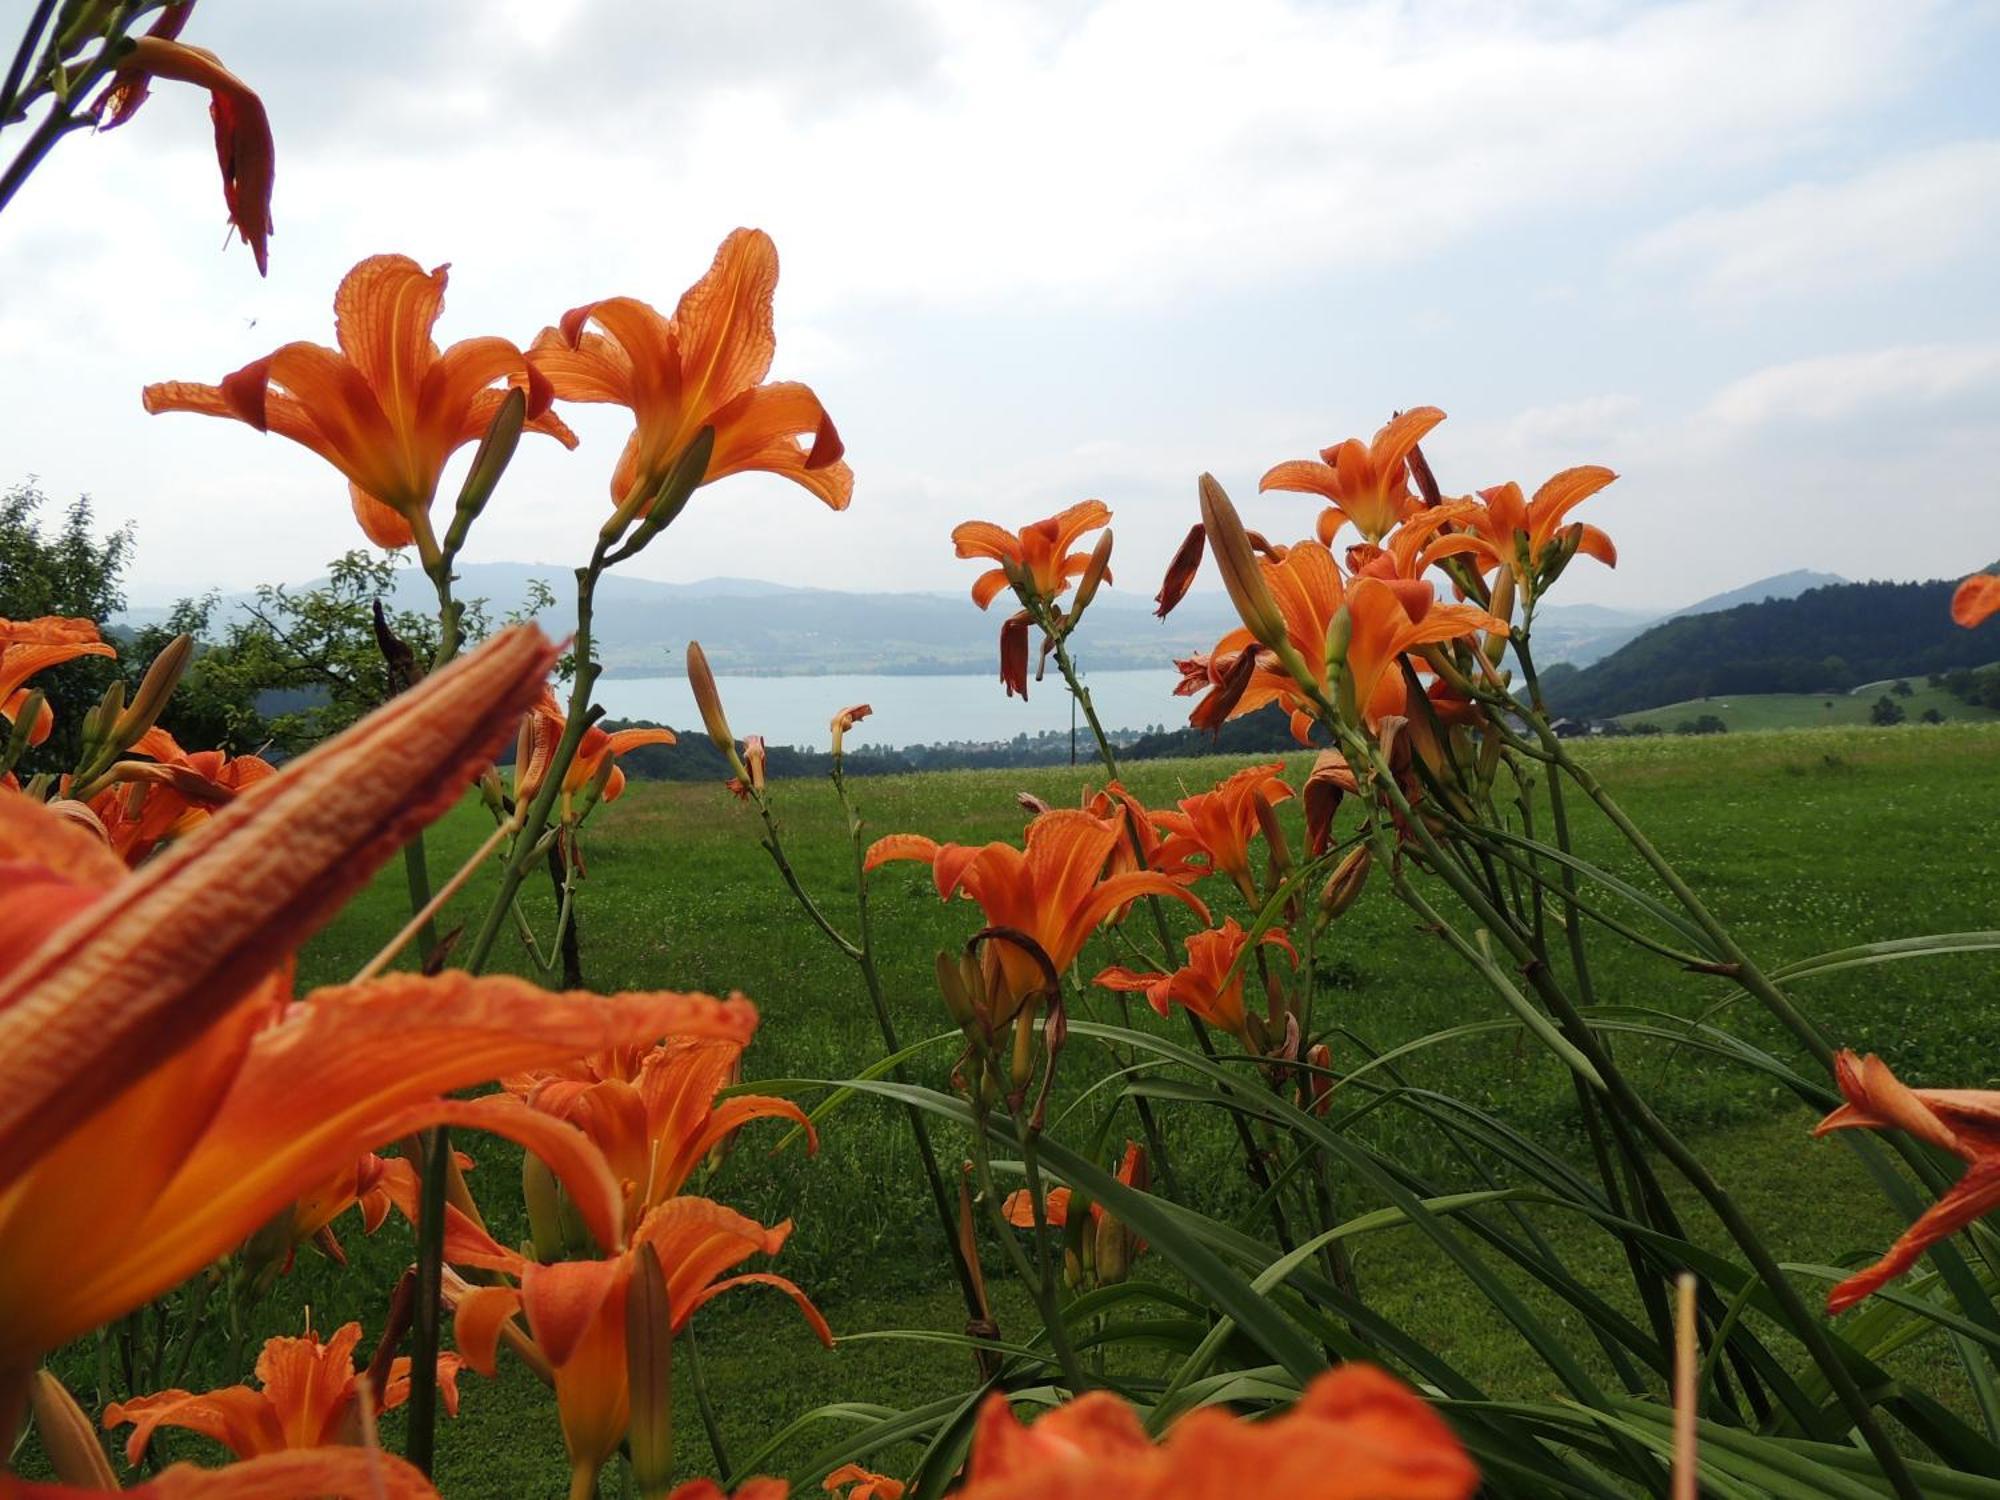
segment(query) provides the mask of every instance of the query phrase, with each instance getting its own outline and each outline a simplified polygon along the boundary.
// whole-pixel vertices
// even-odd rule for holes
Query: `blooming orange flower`
[[[1236,964],[1248,940],[1247,933],[1233,917],[1219,928],[1195,933],[1184,940],[1189,963],[1170,974],[1140,973],[1122,966],[1109,966],[1096,975],[1093,983],[1106,989],[1145,994],[1150,1005],[1163,1017],[1175,1001],[1209,1024],[1216,1025],[1243,1039],[1247,1037],[1248,1020],[1244,999],[1244,971]],[[1284,932],[1269,928],[1258,941],[1281,948],[1296,966],[1298,956]]]
[[[866,1470],[851,1462],[836,1469],[823,1480],[822,1489],[829,1494],[844,1494],[846,1500],[901,1500],[905,1490],[904,1482]]]
[[[120,762],[110,773],[113,783],[86,804],[102,826],[107,843],[128,866],[138,866],[165,840],[184,836],[209,818],[211,809],[227,804],[242,792],[276,775],[276,768],[256,755],[232,757],[220,750],[185,752],[168,732],[154,726],[132,748],[132,754],[150,757],[154,764],[132,761]]]
[[[348,479],[356,518],[371,541],[387,549],[415,545],[427,563],[439,554],[429,515],[445,463],[457,449],[486,435],[510,386],[523,386],[527,393],[527,427],[574,447],[577,438],[549,408],[553,391],[519,348],[497,336],[464,339],[440,353],[430,334],[443,305],[448,266],[426,272],[407,256],[384,254],[362,260],[341,281],[334,302],[338,350],[307,342],[290,343],[223,378],[219,387],[179,381],[147,385],[142,396],[147,412],[184,411],[235,419],[299,442],[339,469]]]
[[[1980,571],[1964,579],[1955,590],[1951,606],[1953,620],[1965,629],[1975,628],[2000,609],[2000,576]]]
[[[1422,581],[1363,577],[1346,581],[1326,546],[1302,541],[1277,562],[1261,559],[1256,564],[1284,622],[1286,638],[1312,674],[1326,681],[1328,629],[1343,606],[1347,609],[1351,627],[1345,667],[1363,718],[1368,724],[1404,711],[1407,687],[1397,663],[1400,657],[1419,646],[1491,631],[1506,633],[1507,624],[1470,605],[1435,604],[1432,586]],[[1310,701],[1269,652],[1257,652],[1255,639],[1246,627],[1226,635],[1211,652],[1212,661],[1238,661],[1251,652],[1257,665],[1222,717],[1235,718],[1274,702],[1291,711],[1294,737],[1309,744]],[[1210,689],[1210,699],[1227,690],[1224,683]]]
[[[1320,542],[1329,546],[1343,524],[1354,524],[1368,542],[1378,542],[1422,504],[1409,488],[1409,456],[1420,440],[1446,416],[1439,408],[1425,406],[1405,411],[1387,422],[1367,445],[1354,438],[1322,450],[1320,460],[1292,460],[1274,466],[1260,479],[1260,491],[1280,490],[1321,495],[1328,503],[1317,525]]]
[[[675,732],[662,727],[637,727],[608,732],[593,724],[586,728],[563,781],[564,819],[568,820],[571,797],[592,782],[607,762],[612,763],[599,800],[609,803],[621,795],[626,785],[625,773],[615,762],[620,755],[643,746],[677,744]],[[552,690],[545,686],[541,698],[523,721],[520,746],[517,750],[515,799],[518,804],[532,799],[541,785],[567,726],[567,716]]]
[[[1075,1500],[1115,1494],[1121,1500],[1240,1500],[1246,1491],[1291,1500],[1467,1500],[1479,1486],[1478,1471],[1446,1424],[1408,1388],[1376,1367],[1349,1363],[1316,1378],[1291,1410],[1267,1421],[1250,1423],[1211,1406],[1176,1421],[1163,1444],[1154,1447],[1131,1408],[1108,1392],[1094,1392],[1070,1402],[1029,1425],[1020,1424],[1004,1395],[990,1396],[981,1411],[968,1464],[963,1500]]]
[[[989,926],[1014,929],[1039,945],[1058,974],[1070,968],[1093,931],[1120,907],[1148,893],[1182,900],[1206,922],[1207,908],[1177,881],[1153,870],[1132,870],[1106,877],[1104,871],[1122,837],[1119,823],[1073,809],[1059,809],[1040,814],[1027,827],[1023,850],[999,841],[978,847],[944,844],[916,834],[890,835],[873,843],[863,862],[869,872],[892,860],[922,860],[932,865],[935,884],[941,899],[962,893],[982,906]],[[989,985],[1001,996],[1007,1020],[1027,998],[1045,989],[1046,977],[1037,961],[1013,942],[994,942],[986,946],[984,962]]]
[[[1090,566],[1091,552],[1071,547],[1083,534],[1110,524],[1111,512],[1102,501],[1093,499],[1075,504],[1054,516],[1029,525],[1016,534],[987,521],[967,521],[954,528],[952,536],[958,558],[990,558],[1000,565],[981,574],[972,585],[971,598],[983,610],[1008,586],[1040,600],[1054,602]]]
[[[623,1047],[551,1068],[515,1075],[503,1080],[509,1092],[527,1107],[578,1127],[598,1148],[625,1189],[628,1221],[636,1222],[646,1210],[678,1194],[705,1157],[751,1120],[786,1117],[804,1128],[815,1150],[816,1140],[808,1118],[795,1102],[780,1097],[740,1094],[718,1104],[717,1095],[737,1077],[743,1045],[733,1040],[675,1038],[650,1047]]]
[[[302,1004],[287,1004],[286,956],[424,824],[453,804],[552,665],[555,649],[532,626],[508,630],[281,772],[260,794],[240,799],[134,874],[77,825],[17,794],[0,793],[0,1257],[0,1391],[22,1378],[40,1353],[119,1316],[209,1264],[330,1174],[377,1145],[437,1122],[503,1130],[543,1157],[564,1181],[593,1232],[616,1239],[623,1209],[617,1185],[582,1135],[564,1124],[442,1095],[502,1074],[669,1033],[748,1039],[756,1020],[748,1003],[679,995],[553,996],[512,978],[398,975],[319,991]],[[117,1180],[116,1211],[77,1184]]]
[[[1815,1136],[1843,1128],[1902,1129],[1925,1143],[1956,1154],[1969,1164],[1964,1176],[1903,1233],[1880,1260],[1836,1285],[1828,1296],[1828,1313],[1845,1311],[1911,1268],[1928,1248],[2000,1206],[2000,1091],[1910,1088],[1897,1079],[1886,1063],[1872,1054],[1862,1059],[1845,1049],[1836,1055],[1836,1080],[1847,1102],[1817,1124]]]
[[[178,1388],[109,1405],[102,1420],[106,1429],[133,1424],[125,1449],[128,1464],[138,1464],[156,1430],[163,1425],[184,1428],[217,1440],[243,1460],[269,1453],[358,1442],[360,1435],[360,1410],[353,1354],[362,1334],[359,1322],[348,1322],[323,1343],[313,1334],[268,1339],[255,1365],[258,1386],[237,1385],[197,1395]],[[390,1410],[408,1400],[410,1360],[401,1356],[391,1363],[383,1388],[370,1391],[375,1410]],[[457,1375],[462,1361],[457,1355],[441,1354],[438,1360],[439,1387],[446,1412],[456,1416],[459,1402]]]
[[[611,479],[612,501],[619,508],[649,501],[703,427],[714,429],[714,447],[701,483],[748,471],[767,471],[798,483],[835,510],[845,510],[852,496],[853,476],[832,421],[811,388],[797,382],[766,382],[776,346],[772,311],[779,264],[774,244],[764,231],[738,228],[724,240],[708,273],[682,296],[671,320],[636,298],[613,297],[574,308],[535,338],[528,354],[562,400],[624,405],[637,421]]]
[[[1157,850],[1160,861],[1187,864],[1197,860],[1205,862],[1203,873],[1227,876],[1253,905],[1258,899],[1249,863],[1249,842],[1259,833],[1258,799],[1273,803],[1292,797],[1292,789],[1278,775],[1284,765],[1280,762],[1248,767],[1231,775],[1209,791],[1179,800],[1177,810],[1153,812],[1152,819],[1159,829],[1171,836]]]
[[[210,92],[210,111],[229,221],[251,250],[261,276],[267,272],[271,196],[274,182],[274,147],[266,110],[259,96],[224,66],[214,53],[173,40],[188,14],[185,6],[168,6],[147,36],[133,40],[107,88],[93,106],[101,130],[113,128],[128,120],[147,96],[146,82],[155,77],[193,84]]]
[[[754,1254],[775,1255],[790,1233],[790,1221],[769,1229],[719,1204],[700,1198],[677,1196],[651,1209],[618,1253],[607,1259],[541,1265],[514,1260],[520,1286],[461,1287],[456,1291],[455,1326],[457,1346],[470,1368],[491,1375],[503,1326],[518,1313],[524,1315],[535,1342],[553,1367],[557,1403],[572,1468],[572,1497],[592,1496],[597,1472],[623,1440],[632,1416],[628,1366],[627,1296],[638,1270],[640,1247],[650,1247],[664,1274],[672,1334],[677,1334],[700,1306],[728,1289],[749,1284],[772,1285],[792,1297],[821,1341],[831,1347],[831,1331],[805,1294],[789,1280],[764,1272],[716,1279]]]
[[[350,1164],[346,1164],[306,1191],[292,1206],[287,1237],[292,1248],[311,1240],[335,1263],[346,1264],[346,1255],[331,1226],[351,1207],[360,1207],[364,1233],[372,1235],[385,1221],[392,1206],[417,1203],[419,1181],[413,1163],[401,1157],[386,1158],[369,1151]],[[455,1152],[461,1170],[472,1165],[470,1156]]]
[[[11,724],[23,709],[31,690],[24,686],[29,678],[39,672],[83,656],[116,657],[115,648],[101,640],[97,626],[90,619],[46,616],[18,622],[0,618],[0,714]],[[45,742],[55,722],[52,710],[44,703],[28,733],[31,745]]]
[[[1483,557],[1482,571],[1496,565],[1511,570],[1525,593],[1541,582],[1569,547],[1609,566],[1616,566],[1616,550],[1610,538],[1599,528],[1581,523],[1564,524],[1571,509],[1617,479],[1614,471],[1598,466],[1582,466],[1561,471],[1542,485],[1531,500],[1524,500],[1520,486],[1511,482],[1479,492],[1482,504],[1469,516],[1469,530],[1485,544],[1475,550]]]

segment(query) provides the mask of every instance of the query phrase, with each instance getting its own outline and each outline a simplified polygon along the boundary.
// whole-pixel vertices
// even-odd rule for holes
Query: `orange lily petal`
[[[1952,619],[1962,628],[1974,628],[2000,610],[2000,576],[1981,572],[1964,579],[1955,590],[1951,604]]]

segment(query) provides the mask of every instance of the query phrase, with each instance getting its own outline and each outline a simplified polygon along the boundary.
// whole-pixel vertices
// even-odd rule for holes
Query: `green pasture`
[[[1772,964],[1871,939],[2000,925],[2000,733],[1957,704],[1944,727],[1816,729],[1743,738],[1629,740],[1585,746],[1592,767],[1758,957]],[[788,1421],[833,1400],[909,1406],[970,1385],[967,1355],[936,1343],[864,1337],[877,1329],[961,1330],[964,1322],[902,1116],[872,1102],[853,1102],[825,1119],[818,1156],[779,1145],[785,1126],[752,1125],[707,1190],[744,1211],[798,1226],[772,1268],[794,1278],[818,1300],[842,1341],[825,1352],[783,1298],[754,1288],[719,1299],[696,1322],[724,1437],[737,1464]],[[589,824],[582,922],[584,967],[592,988],[738,989],[757,999],[764,1022],[746,1064],[752,1079],[843,1078],[877,1059],[882,1047],[856,972],[805,922],[759,846],[760,822],[718,785],[637,784]],[[1844,1147],[1809,1139],[1810,1115],[1767,1083],[1686,1048],[1624,1040],[1620,1054],[1674,1126],[1688,1132],[1786,1258],[1830,1263],[1878,1251],[1898,1226]],[[2000,991],[1989,955],[1862,969],[1801,982],[1795,994],[1841,1044],[1882,1052],[1913,1083],[1993,1086],[2000,1078]],[[1337,1062],[1501,1013],[1489,995],[1380,888],[1335,926],[1319,952],[1320,1016],[1334,1018]],[[1555,1395],[1556,1385],[1507,1325],[1411,1232],[1368,1235],[1354,1257],[1363,1295],[1500,1394]],[[447,1495],[514,1497],[562,1494],[566,1470],[552,1399],[506,1357],[498,1383],[466,1375],[462,1415],[440,1433],[440,1480]],[[937,901],[925,866],[889,865],[872,886],[883,967],[905,1044],[938,1037],[912,1071],[941,1088],[955,1053],[929,975],[935,950],[960,943],[981,924],[974,907]],[[964,842],[1019,836],[1018,791],[1069,804],[1100,777],[1090,770],[1041,769],[869,779],[852,784],[872,835],[907,830]],[[1567,1077],[1511,1030],[1426,1048],[1402,1060],[1405,1077],[1467,1099],[1583,1161]],[[408,1227],[396,1219],[370,1240],[352,1215],[340,1225],[352,1264],[343,1270],[305,1250],[243,1332],[248,1347],[268,1334],[360,1318],[371,1341],[396,1273],[413,1253]],[[1785,1056],[1792,1050],[1732,988],[1593,935],[1601,1002],[1718,1019]],[[772,788],[793,865],[836,921],[851,924],[850,852],[827,784],[783,781]],[[1167,1104],[1163,1114],[1178,1193],[1210,1213],[1240,1213],[1251,1200],[1226,1122]],[[302,984],[347,978],[407,915],[400,868],[386,872],[305,954]],[[521,1235],[517,1155],[475,1138],[472,1184],[502,1238]],[[1080,1041],[1063,1055],[1063,1138],[1083,1142],[1116,1094],[1083,1091],[1107,1063]],[[1537,1224],[1575,1265],[1621,1296],[1622,1260],[1613,1240],[1551,1214]],[[1127,783],[1155,804],[1203,788],[1241,762],[1197,760],[1136,764]],[[1437,1140],[1386,1112],[1368,1128],[1443,1181],[1477,1187]],[[432,868],[449,871],[491,827],[484,810],[467,804],[431,834]],[[992,1245],[984,1256],[1005,1337],[1029,1335],[1033,1319]],[[715,1467],[684,1381],[676,1411],[686,1472]],[[769,1465],[799,1469],[845,1430],[830,1420],[782,1446]],[[1954,1378],[1941,1345],[1908,1350],[1908,1372],[1950,1397]],[[190,1384],[219,1378],[229,1339],[219,1328],[201,1342]],[[60,1363],[88,1404],[103,1366],[87,1346]],[[1582,851],[1630,871],[1605,832],[1586,820]],[[538,883],[528,915],[546,933],[553,906]],[[444,924],[477,919],[477,880]],[[166,1437],[170,1456],[212,1453],[199,1439]],[[1135,1131],[1127,1105],[1108,1130],[1114,1146]],[[1113,945],[1100,939],[1082,967],[1112,961]],[[949,1167],[963,1152],[946,1131],[938,1144]],[[506,965],[529,971],[519,946],[505,946]],[[1286,757],[1295,780],[1311,757]],[[1353,1194],[1343,1213],[1375,1206]]]
[[[1723,721],[1731,732],[1869,725],[1872,706],[1887,693],[1904,711],[1907,720],[1899,727],[1927,729],[1937,727],[1919,723],[1926,710],[1935,709],[1947,723],[1989,723],[2000,717],[1993,710],[1964,702],[1943,689],[1929,686],[1922,675],[1905,679],[1911,691],[1907,697],[1892,694],[1894,679],[1869,684],[1844,694],[1743,694],[1694,699],[1616,716],[1627,727],[1648,722],[1671,734],[1680,724],[1711,714]]]

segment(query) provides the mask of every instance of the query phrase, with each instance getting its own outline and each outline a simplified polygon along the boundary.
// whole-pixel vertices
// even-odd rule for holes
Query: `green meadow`
[[[1629,740],[1585,746],[1593,768],[1759,958],[1774,964],[1868,939],[1999,926],[2000,727],[1956,722],[1919,729],[1836,728],[1705,739]],[[705,1191],[768,1222],[794,1220],[792,1240],[768,1268],[792,1277],[818,1301],[841,1340],[824,1351],[785,1299],[763,1288],[730,1292],[695,1323],[722,1440],[737,1467],[790,1421],[834,1400],[907,1407],[972,1384],[963,1351],[879,1330],[962,1330],[964,1321],[902,1115],[859,1099],[827,1113],[814,1156],[778,1122],[750,1126]],[[741,989],[759,1002],[763,1027],[745,1062],[750,1080],[841,1079],[877,1060],[883,1049],[856,973],[802,917],[759,844],[762,824],[719,785],[638,783],[588,824],[581,925],[585,973],[592,988]],[[1626,1039],[1620,1054],[1675,1126],[1688,1132],[1786,1257],[1820,1261],[1876,1253],[1898,1228],[1842,1144],[1810,1140],[1811,1115],[1758,1079],[1690,1049]],[[2000,999],[1990,956],[1972,955],[1851,971],[1802,982],[1794,993],[1842,1044],[1883,1053],[1911,1083],[1994,1086]],[[1339,921],[1319,948],[1320,1014],[1336,1017],[1330,1043],[1341,1062],[1497,1014],[1487,991],[1379,889]],[[1363,1294],[1500,1394],[1557,1395],[1555,1383],[1508,1326],[1409,1231],[1365,1235],[1354,1252]],[[463,1411],[440,1442],[440,1484],[451,1495],[510,1497],[562,1494],[566,1471],[553,1403],[504,1353],[499,1381],[462,1377]],[[912,1067],[918,1080],[942,1087],[957,1049],[929,979],[934,952],[960,944],[980,925],[976,908],[935,898],[927,866],[894,864],[874,879],[876,928],[895,1021],[906,1045],[934,1039]],[[907,830],[962,842],[1019,837],[1018,791],[1072,804],[1096,774],[1053,768],[868,779],[851,784],[873,835]],[[1456,1094],[1584,1161],[1567,1077],[1511,1029],[1422,1048],[1398,1063],[1405,1079]],[[413,1253],[410,1228],[396,1218],[369,1239],[351,1214],[338,1225],[352,1265],[343,1271],[309,1249],[241,1334],[245,1345],[296,1327],[302,1301],[322,1330],[359,1317],[372,1343],[389,1287]],[[1717,1019],[1785,1056],[1791,1049],[1734,990],[1622,944],[1599,943],[1600,1002]],[[805,780],[772,787],[790,861],[836,922],[851,922],[850,851],[829,786]],[[1176,1193],[1211,1213],[1253,1209],[1226,1122],[1163,1105]],[[304,986],[349,977],[406,916],[401,869],[390,869],[305,954]],[[501,1238],[522,1238],[517,1153],[489,1139],[471,1139],[472,1184]],[[1065,1051],[1057,1107],[1079,1112],[1056,1128],[1082,1140],[1115,1095],[1084,1088],[1108,1067],[1087,1043]],[[1552,1214],[1536,1222],[1577,1269],[1616,1289],[1623,1266],[1614,1242]],[[1202,789],[1241,761],[1143,762],[1126,779],[1151,804]],[[454,869],[491,827],[483,809],[468,803],[431,833],[432,868]],[[1440,1179],[1468,1185],[1467,1168],[1406,1120],[1370,1124]],[[850,1428],[828,1418],[782,1442],[760,1466],[802,1474]],[[677,1381],[676,1419],[685,1473],[716,1468],[687,1380]],[[1025,1335],[1035,1322],[993,1245],[984,1254],[1004,1336]],[[1900,1370],[1951,1398],[1956,1378],[1941,1345],[1915,1345]],[[122,1389],[107,1352],[77,1348],[60,1365],[85,1400],[101,1378]],[[188,1383],[221,1379],[230,1339],[217,1327],[200,1343]],[[158,1443],[168,1456],[212,1455],[203,1441],[169,1432]],[[477,916],[484,882],[476,879],[444,924]],[[545,933],[554,909],[538,885],[526,914]],[[1607,842],[1581,851],[1628,871]],[[502,950],[510,968],[533,971],[518,944]],[[1137,1131],[1124,1104],[1110,1143]],[[946,1132],[938,1143],[948,1167],[963,1153]],[[825,1092],[782,1084],[811,1108]],[[1114,959],[1100,938],[1082,968]],[[1116,1017],[1102,993],[1083,1007]],[[1285,757],[1295,782],[1311,758]],[[1352,1194],[1344,1214],[1375,1206]]]
[[[2000,718],[1992,709],[1964,702],[1919,676],[1905,680],[1911,691],[1907,697],[1892,694],[1893,679],[1865,685],[1845,694],[1745,694],[1693,699],[1616,716],[1627,728],[1647,722],[1671,734],[1681,723],[1712,714],[1733,732],[1785,729],[1804,729],[1870,725],[1870,709],[1887,693],[1906,715],[1904,727],[1932,728],[1919,722],[1927,711],[1934,710],[1948,723],[1990,723]]]

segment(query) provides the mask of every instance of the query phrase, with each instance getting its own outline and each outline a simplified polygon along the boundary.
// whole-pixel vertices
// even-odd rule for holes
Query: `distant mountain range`
[[[932,674],[989,671],[995,662],[1002,603],[982,615],[962,592],[858,593],[787,586],[753,579],[713,578],[690,583],[668,583],[611,574],[599,582],[595,620],[608,676],[679,675],[687,640],[698,638],[718,671],[744,676],[849,673]],[[1153,618],[1151,602],[1138,591],[1106,591],[1092,607],[1087,658],[1092,669],[1152,668],[1208,647],[1237,622],[1221,591],[1196,591],[1164,622]],[[1792,597],[1808,589],[1843,581],[1834,575],[1798,571],[1775,576],[1697,602],[1668,616],[1587,604],[1552,604],[1537,616],[1536,639],[1542,662],[1588,666],[1622,647],[1661,620],[1724,610],[1757,600]],[[567,569],[540,563],[463,564],[458,589],[464,599],[484,599],[492,617],[522,608],[535,582],[546,583],[557,599],[544,618],[553,630],[574,616],[574,578]],[[431,586],[419,571],[401,572],[392,604],[419,611],[432,608]],[[132,608],[117,623],[138,627],[164,619],[165,608]],[[241,618],[249,593],[225,596],[217,619]]]

